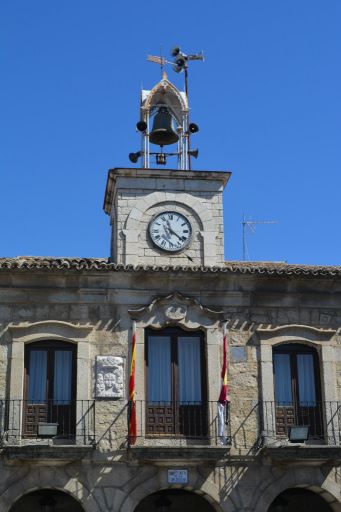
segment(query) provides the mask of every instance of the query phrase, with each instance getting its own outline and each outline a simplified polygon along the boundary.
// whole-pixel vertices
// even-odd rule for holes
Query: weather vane
[[[195,60],[204,61],[203,51],[197,54],[185,54],[178,46],[170,50],[174,61],[169,61],[162,56],[147,55],[147,61],[160,65],[162,78],[160,82],[151,91],[141,90],[140,119],[135,126],[142,136],[142,147],[140,151],[129,154],[129,158],[132,163],[136,163],[142,156],[144,168],[150,168],[150,157],[155,156],[156,165],[165,165],[168,157],[176,156],[178,160],[178,169],[191,170],[191,156],[198,158],[198,150],[190,150],[190,135],[199,131],[198,125],[189,121],[188,86],[188,62]],[[164,69],[167,64],[172,65],[173,70],[178,73],[184,72],[185,82],[185,91],[181,93],[168,79]],[[172,152],[164,152],[163,147],[177,143],[177,150]],[[161,151],[154,152],[150,150],[150,144],[159,145]],[[152,128],[150,131],[151,121],[153,121]]]
[[[172,61],[167,61],[164,57],[160,56],[147,55],[147,59],[148,61],[159,64],[161,68],[161,74],[166,64],[170,64],[175,72],[179,73],[184,71],[185,77],[185,92],[188,97],[188,62],[196,60],[199,61],[204,61],[204,56],[203,51],[197,54],[186,54],[182,52],[180,47],[176,46],[171,51],[171,55],[176,60]]]

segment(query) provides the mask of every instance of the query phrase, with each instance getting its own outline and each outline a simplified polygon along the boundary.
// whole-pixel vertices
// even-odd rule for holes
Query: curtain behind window
[[[291,373],[290,360],[290,354],[274,354],[274,362],[275,384],[275,400],[278,405],[288,405],[292,403]]]
[[[171,403],[171,351],[170,336],[149,336],[148,341],[148,402],[156,402]]]
[[[69,349],[68,351],[56,350],[54,356],[55,357],[54,364],[54,390],[53,401],[54,405],[68,405],[71,400],[71,386],[72,364],[72,353]]]
[[[298,354],[297,357],[298,384],[299,398],[299,402],[301,406],[316,406],[315,382],[314,373],[314,369],[313,358],[312,354]]]
[[[200,337],[190,337],[182,336],[178,338],[178,355],[179,377],[179,398],[180,402],[195,403],[201,402],[201,376],[200,353]]]
[[[33,350],[30,352],[29,367],[29,380],[28,401],[32,403],[37,403],[42,402],[46,400],[46,396],[47,374],[47,351],[41,350]]]

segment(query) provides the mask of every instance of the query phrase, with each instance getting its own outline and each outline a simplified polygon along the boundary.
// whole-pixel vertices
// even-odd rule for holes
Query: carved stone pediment
[[[319,342],[330,341],[335,334],[337,330],[324,328],[319,328],[307,325],[291,324],[273,327],[273,326],[262,325],[256,329],[262,340],[270,343],[293,342],[307,341],[308,342]]]
[[[139,309],[129,311],[130,316],[135,320],[139,321],[141,326],[148,326],[162,327],[166,325],[180,325],[189,328],[197,328],[201,326],[207,327],[211,327],[223,319],[223,310],[215,311],[203,306],[199,301],[191,297],[187,297],[177,291],[165,297],[160,297],[155,299],[148,305]]]

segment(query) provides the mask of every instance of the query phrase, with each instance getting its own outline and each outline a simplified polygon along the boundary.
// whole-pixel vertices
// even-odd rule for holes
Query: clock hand
[[[172,228],[170,224],[169,220],[165,221],[167,222],[168,230],[177,237],[181,241],[183,241],[183,237],[182,237],[175,232]]]
[[[168,228],[165,226],[163,226],[165,234],[168,240],[169,240],[170,236],[170,232],[169,228]]]
[[[169,228],[169,231],[173,234],[179,238],[179,240],[182,240],[182,237],[175,232],[172,228]]]

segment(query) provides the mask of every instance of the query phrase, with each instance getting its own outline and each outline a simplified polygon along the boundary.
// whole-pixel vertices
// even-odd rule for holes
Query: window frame
[[[177,347],[178,338],[182,336],[195,337],[199,337],[200,343],[200,363],[201,377],[200,381],[201,385],[201,403],[206,405],[207,401],[208,391],[206,355],[205,333],[200,329],[188,331],[178,326],[169,326],[159,329],[151,327],[145,328],[145,344],[144,363],[145,385],[145,398],[148,403],[148,367],[148,339],[150,335],[170,336],[171,354],[171,402],[179,403],[179,371]]]
[[[42,340],[30,343],[25,345],[24,360],[24,386],[23,395],[24,401],[28,402],[29,380],[29,375],[30,353],[34,350],[47,350],[46,393],[46,401],[53,400],[54,398],[54,391],[53,387],[54,383],[54,361],[55,363],[54,353],[59,350],[67,350],[71,352],[72,356],[71,373],[72,371],[71,380],[71,397],[70,401],[72,402],[76,400],[77,386],[77,346],[71,342]]]
[[[288,354],[290,358],[291,386],[292,399],[293,403],[299,403],[299,385],[298,372],[297,355],[311,354],[313,359],[313,365],[315,389],[316,401],[317,403],[321,403],[321,373],[319,363],[319,358],[315,348],[307,345],[296,343],[291,344],[285,344],[274,346],[272,351],[273,371],[273,376],[274,394],[276,387],[276,379],[274,358],[275,354]],[[274,395],[275,403],[277,403],[276,397]]]

